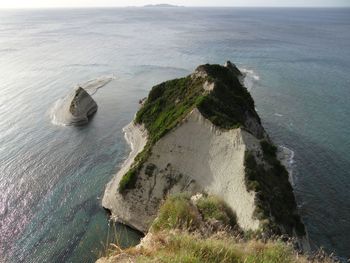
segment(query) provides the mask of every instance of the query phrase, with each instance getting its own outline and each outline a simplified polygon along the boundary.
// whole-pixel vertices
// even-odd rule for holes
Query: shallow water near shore
[[[165,80],[187,75],[198,65],[204,63],[223,63],[228,59],[245,69],[249,77],[247,84],[255,100],[257,110],[269,134],[276,143],[294,151],[293,177],[297,199],[313,245],[333,251],[344,257],[350,257],[350,185],[349,120],[350,110],[349,97],[350,77],[348,73],[350,66],[350,9],[313,9],[147,8],[121,8],[115,9],[26,10],[0,11],[0,220],[0,262],[94,262],[102,250],[109,232],[107,215],[100,205],[105,186],[129,154],[129,148],[124,139],[122,129],[133,117],[138,108],[138,100],[146,96],[153,85]],[[88,125],[81,127],[56,126],[51,123],[50,110],[56,101],[71,91],[75,85],[98,79],[104,76],[115,77],[92,96],[100,107]],[[117,224],[116,228],[124,245],[137,243],[139,234]]]

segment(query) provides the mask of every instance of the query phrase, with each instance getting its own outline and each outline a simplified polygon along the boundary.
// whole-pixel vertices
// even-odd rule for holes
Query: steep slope
[[[245,230],[257,230],[272,231],[273,233],[304,234],[304,229],[296,210],[296,205],[292,189],[288,180],[288,173],[276,158],[276,149],[271,143],[254,108],[254,102],[249,93],[242,84],[243,75],[232,63],[227,62],[225,66],[215,65],[200,65],[193,74],[187,77],[166,82],[153,87],[146,101],[137,114],[132,129],[126,134],[141,134],[141,136],[128,136],[134,138],[141,138],[142,143],[128,142],[134,145],[132,155],[137,157],[128,160],[122,170],[107,186],[102,203],[105,208],[110,210],[113,218],[143,232],[147,232],[158,211],[160,205],[167,195],[185,191],[190,193],[205,192],[222,198],[236,214],[239,226]]]
[[[332,255],[328,256],[321,250],[311,254],[301,254],[296,239],[287,239],[275,236],[268,239],[260,233],[244,233],[237,225],[236,216],[224,201],[215,196],[200,194],[192,196],[185,193],[181,194],[169,195],[162,204],[147,234],[137,246],[123,249],[118,246],[118,240],[106,247],[100,258],[95,263],[150,262],[173,262],[228,263],[236,262],[241,263],[253,262],[258,263],[312,263],[332,263],[339,262]]]

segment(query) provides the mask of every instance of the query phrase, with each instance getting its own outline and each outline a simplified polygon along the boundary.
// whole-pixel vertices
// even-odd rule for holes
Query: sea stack
[[[54,122],[65,125],[73,125],[77,126],[87,124],[90,116],[91,116],[96,112],[98,107],[96,103],[86,90],[80,87],[77,87],[67,96],[58,102],[58,105],[56,105],[55,111],[53,114]]]
[[[225,66],[208,64],[199,66],[194,73],[186,77],[165,82],[153,87],[147,99],[142,105],[133,122],[124,129],[127,140],[132,147],[132,152],[122,168],[107,186],[102,202],[103,207],[110,210],[113,219],[146,233],[157,214],[160,205],[168,195],[181,192],[189,192],[189,194],[204,193],[217,196],[226,202],[236,214],[239,226],[244,230],[261,230],[267,233],[303,237],[306,232],[299,216],[293,190],[288,178],[288,173],[277,157],[277,150],[267,134],[255,109],[254,101],[242,83],[243,75],[233,63],[227,62]]]

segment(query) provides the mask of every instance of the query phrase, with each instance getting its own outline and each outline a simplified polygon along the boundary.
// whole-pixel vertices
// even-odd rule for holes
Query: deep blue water
[[[269,133],[277,144],[286,146],[295,152],[294,173],[295,189],[301,213],[314,246],[323,247],[345,257],[350,257],[350,77],[350,9],[311,9],[177,8],[122,8],[112,9],[4,10],[0,11],[0,262],[94,262],[107,238],[107,218],[99,203],[105,186],[130,151],[123,138],[122,129],[132,118],[137,109],[138,99],[146,96],[152,85],[167,79],[186,75],[201,63],[222,63],[229,60],[250,71],[251,82],[249,87],[256,102],[257,109]],[[113,74],[117,77],[94,95],[100,109],[87,126],[78,128],[52,125],[49,112],[56,101],[70,92],[75,84]],[[123,238],[124,245],[135,242],[137,234],[117,225],[117,231]]]

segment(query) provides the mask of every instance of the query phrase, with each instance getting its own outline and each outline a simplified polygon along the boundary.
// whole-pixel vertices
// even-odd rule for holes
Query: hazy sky
[[[162,1],[152,0],[0,0],[0,8],[16,8],[59,7],[83,7],[106,6],[141,6],[147,4],[167,3],[172,4],[190,6],[316,6],[350,6],[350,0],[167,0]]]

